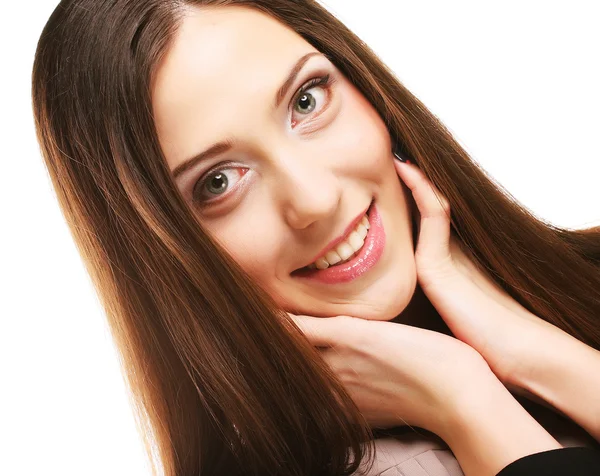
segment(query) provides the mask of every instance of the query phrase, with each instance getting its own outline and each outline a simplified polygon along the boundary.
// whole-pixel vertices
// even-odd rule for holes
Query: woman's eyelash
[[[195,184],[192,191],[192,201],[202,206],[208,206],[215,200],[200,200],[197,196],[197,190],[204,187],[210,176],[216,172],[230,168],[236,168],[231,162],[227,162],[219,164],[202,175],[202,176]],[[323,75],[312,78],[300,87],[294,96],[292,104],[295,104],[302,95],[309,90],[318,86],[329,89],[335,80],[330,76],[332,75],[328,73]],[[224,195],[225,197],[228,193],[227,191]]]
[[[203,200],[199,198],[199,194],[198,190],[202,189],[208,181],[216,172],[220,172],[227,169],[240,168],[231,161],[226,161],[219,164],[205,172],[195,183],[192,189],[192,201],[200,205],[212,203],[213,200]]]
[[[316,77],[311,79],[301,87],[295,95],[291,104],[295,104],[299,97],[307,91],[317,86],[328,87],[333,83],[330,73],[324,75]]]

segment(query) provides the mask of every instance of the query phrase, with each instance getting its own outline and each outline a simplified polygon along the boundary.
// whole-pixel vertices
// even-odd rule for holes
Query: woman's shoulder
[[[392,434],[374,439],[376,451],[374,463],[369,472],[355,472],[355,476],[389,476],[401,474],[405,476],[460,476],[464,475],[455,457],[443,441],[434,435],[419,429],[413,430],[409,429],[405,431],[399,431]]]

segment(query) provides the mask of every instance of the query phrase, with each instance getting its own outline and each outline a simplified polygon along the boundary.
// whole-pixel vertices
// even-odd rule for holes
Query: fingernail
[[[396,159],[404,163],[410,163],[410,161],[403,156],[403,155],[396,151],[393,152],[393,153]]]

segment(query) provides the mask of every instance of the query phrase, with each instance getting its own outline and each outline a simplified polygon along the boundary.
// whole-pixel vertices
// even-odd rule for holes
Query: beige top
[[[375,476],[464,476],[459,464],[453,454],[442,440],[427,432],[420,434],[409,429],[400,431],[397,435],[375,439],[376,453],[375,463],[368,473],[355,472],[354,475]],[[518,397],[517,398],[526,409],[563,447],[584,446],[600,449],[600,444],[581,428],[570,420],[542,406]]]

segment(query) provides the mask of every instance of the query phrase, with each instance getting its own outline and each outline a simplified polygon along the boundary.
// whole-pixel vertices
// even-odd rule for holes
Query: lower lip
[[[386,238],[380,214],[379,215],[375,202],[369,215],[369,221],[370,227],[363,246],[355,256],[349,261],[341,265],[335,265],[326,269],[321,270],[304,268],[293,273],[293,275],[304,279],[315,280],[327,284],[335,284],[349,282],[361,276],[375,266],[383,254]]]

